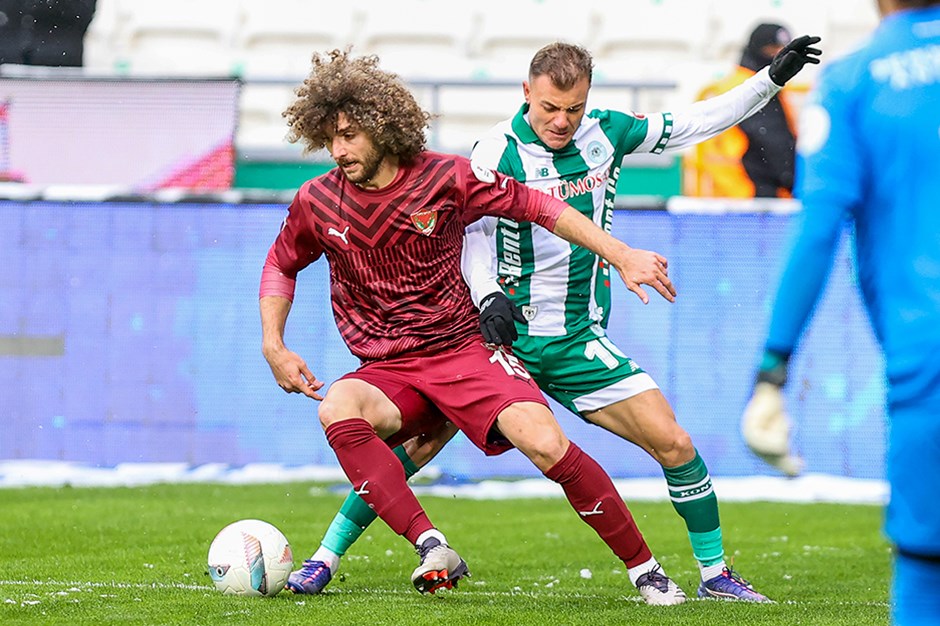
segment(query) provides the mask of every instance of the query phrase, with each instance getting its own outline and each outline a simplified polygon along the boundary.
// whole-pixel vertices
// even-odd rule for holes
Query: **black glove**
[[[485,340],[490,344],[510,346],[519,337],[513,320],[523,323],[527,322],[520,309],[501,291],[488,295],[482,299],[480,307],[480,330]]]
[[[817,58],[822,52],[817,48],[809,47],[821,41],[820,37],[804,35],[793,40],[775,55],[770,64],[769,69],[769,76],[776,85],[783,86],[799,72],[806,63],[817,64],[821,61]]]
[[[777,387],[782,387],[786,384],[787,380],[789,357],[790,355],[772,350],[765,350],[755,383],[770,383]]]

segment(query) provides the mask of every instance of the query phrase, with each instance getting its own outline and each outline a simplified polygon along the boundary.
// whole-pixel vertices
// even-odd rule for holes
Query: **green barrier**
[[[243,161],[236,162],[236,169],[234,183],[234,188],[263,189],[295,189],[308,180],[328,171],[334,166],[332,162],[314,161]],[[671,157],[640,165],[631,165],[629,156],[624,163],[618,183],[618,195],[631,196],[653,196],[670,197],[681,194],[681,174],[680,159]]]

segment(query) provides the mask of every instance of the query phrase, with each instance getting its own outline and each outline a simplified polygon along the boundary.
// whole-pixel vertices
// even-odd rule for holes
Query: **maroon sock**
[[[570,447],[562,458],[545,473],[546,477],[561,485],[569,501],[584,522],[590,525],[628,568],[642,564],[651,558],[652,554],[629,511],[616,490],[610,478],[597,462],[571,441]]]
[[[325,431],[329,444],[333,449],[341,466],[358,494],[394,532],[403,536],[414,544],[421,532],[434,528],[407,483],[402,463],[394,453],[377,435],[369,422],[359,417],[333,423]]]

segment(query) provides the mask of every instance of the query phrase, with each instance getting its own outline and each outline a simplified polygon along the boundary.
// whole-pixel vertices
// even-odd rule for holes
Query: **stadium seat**
[[[469,154],[474,142],[495,124],[513,115],[523,103],[522,76],[517,81],[507,85],[475,85],[471,82],[463,85],[455,86],[441,86],[435,100],[439,109],[440,117],[433,121],[430,143],[436,149],[465,154]]]
[[[588,101],[588,109],[610,109],[648,114],[663,111],[675,111],[677,107],[689,104],[693,97],[687,93],[680,76],[676,75],[672,78],[666,77],[662,80],[634,79],[620,79],[616,80],[603,78],[595,79]]]
[[[230,75],[233,71],[233,43],[240,17],[237,5],[229,0],[162,0],[158,2],[140,2],[133,0],[119,0],[118,10],[122,17],[119,44],[130,72],[134,74],[195,75]]]
[[[452,79],[469,77],[472,73],[472,65],[468,57],[468,42],[472,29],[474,16],[465,4],[442,3],[434,0],[398,0],[394,2],[373,2],[364,13],[356,49],[363,54],[376,54],[380,59],[382,67],[406,78],[437,78]]]
[[[472,5],[478,16],[478,26],[471,48],[472,58],[478,63],[480,77],[523,79],[527,72],[529,63],[535,52],[545,45],[558,40],[590,47],[595,27],[593,13],[584,7],[560,0],[482,0]]]
[[[83,58],[85,67],[94,71],[117,71],[121,69],[120,60],[119,37],[122,15],[118,10],[117,0],[97,0],[95,12],[84,39],[84,49]]]
[[[316,52],[327,52],[336,48],[343,49],[355,42],[360,18],[359,11],[347,4],[312,2],[305,0],[240,0],[243,24],[236,42],[236,54],[244,76],[273,76],[302,78],[309,72],[312,55]]]
[[[235,142],[237,152],[240,159],[244,153],[256,154],[260,150],[274,160],[280,160],[287,151],[292,149],[286,140],[287,127],[282,119],[278,122],[267,118],[257,120],[247,119],[243,116],[237,131]]]
[[[778,23],[790,29],[794,36],[809,34],[823,37],[828,45],[828,24],[825,10],[820,8],[819,0],[710,0],[709,7],[711,18],[716,26],[713,38],[706,53],[707,58],[729,64],[736,64],[740,59],[742,50],[754,28],[761,23]]]
[[[597,2],[592,5],[599,25],[593,48],[598,76],[616,79],[638,79],[675,80],[677,64],[700,60],[711,22],[699,11],[689,11],[683,0],[638,0],[630,3],[613,3]]]
[[[293,86],[288,85],[253,83],[249,81],[242,88],[240,100],[239,123],[235,142],[239,148],[278,148],[286,146],[285,137],[288,129],[285,121],[281,114],[293,100]]]
[[[879,16],[873,2],[856,3],[843,0],[832,0],[826,4],[825,12],[828,28],[827,52],[831,52],[830,58],[841,56],[855,48],[870,35],[879,24]]]

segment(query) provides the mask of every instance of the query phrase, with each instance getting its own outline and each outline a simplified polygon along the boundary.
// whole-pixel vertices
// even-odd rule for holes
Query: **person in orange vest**
[[[791,197],[794,176],[795,122],[784,89],[771,99],[768,104],[749,118],[714,138],[698,145],[690,155],[691,162],[690,181],[686,194],[698,196],[743,198],[754,197]],[[740,84],[767,65],[792,37],[786,27],[773,23],[762,23],[753,30],[743,50],[739,66],[725,77],[705,87],[699,95],[699,99],[705,99],[725,92]]]

